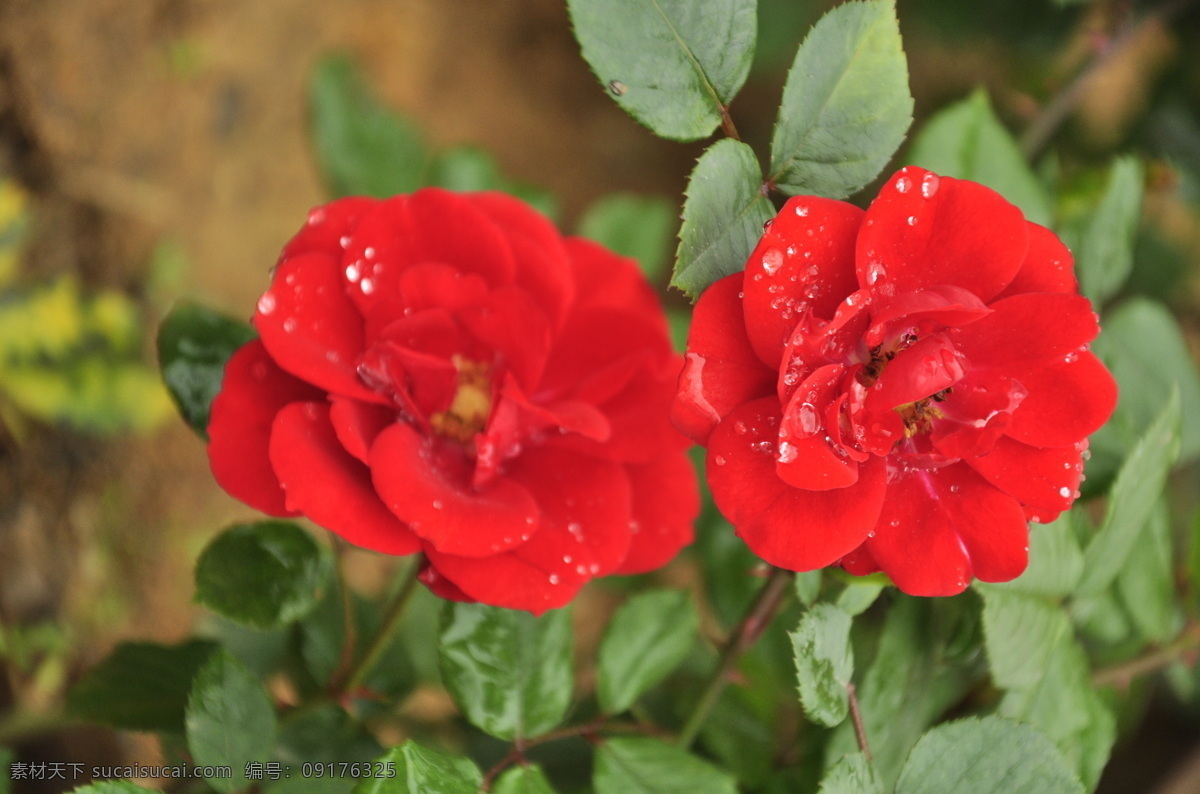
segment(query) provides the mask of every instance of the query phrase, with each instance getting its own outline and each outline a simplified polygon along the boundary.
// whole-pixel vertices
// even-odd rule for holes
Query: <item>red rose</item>
[[[387,554],[425,554],[422,582],[444,597],[541,612],[564,604],[592,577],[648,571],[667,563],[687,541],[699,506],[696,483],[684,450],[687,442],[669,425],[668,411],[680,362],[670,345],[662,307],[634,264],[587,240],[561,237],[546,219],[513,198],[495,192],[464,195],[430,189],[384,201],[350,197],[313,210],[306,225],[285,247],[252,321],[261,335],[232,356],[211,413],[209,455],[214,476],[229,494],[270,515],[303,515],[354,544]]]
[[[707,448],[707,476],[717,505],[752,549],[768,563],[797,571],[838,564],[856,575],[882,570],[906,593],[947,596],[962,591],[973,576],[985,581],[1008,581],[1027,567],[1028,521],[1049,522],[1076,499],[1089,435],[1104,423],[1116,404],[1116,386],[1110,374],[1087,347],[1099,329],[1090,303],[1078,294],[1070,253],[1058,238],[987,187],[909,167],[897,173],[865,212],[847,203],[814,197],[793,197],[769,226],[742,272],[713,283],[696,304],[684,370],[672,412],[676,426]]]

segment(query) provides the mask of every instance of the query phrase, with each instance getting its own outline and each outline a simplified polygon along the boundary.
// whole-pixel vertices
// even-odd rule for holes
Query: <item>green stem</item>
[[[374,667],[390,643],[404,616],[405,609],[418,583],[417,575],[420,567],[420,560],[414,560],[405,573],[403,582],[386,609],[381,624],[357,663],[353,665],[331,685],[330,690],[335,695],[343,695],[355,692]]]
[[[730,676],[739,658],[751,647],[769,625],[788,591],[794,573],[773,567],[771,573],[742,618],[734,628],[722,649],[717,668],[680,733],[677,742],[680,747],[686,749],[694,742],[710,712],[729,682]]]
[[[1100,687],[1113,685],[1124,686],[1140,675],[1156,672],[1180,660],[1189,652],[1200,650],[1200,624],[1193,623],[1185,628],[1179,637],[1169,644],[1127,661],[1094,671],[1092,679],[1094,685]]]

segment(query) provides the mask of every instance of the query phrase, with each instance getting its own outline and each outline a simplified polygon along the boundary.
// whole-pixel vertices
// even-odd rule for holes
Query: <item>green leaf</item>
[[[851,616],[856,616],[867,610],[877,599],[887,585],[871,579],[857,579],[848,582],[839,594],[835,602],[837,606]]]
[[[983,89],[978,89],[966,99],[942,110],[929,120],[914,141],[908,153],[907,161],[945,176],[971,180],[988,186],[1019,207],[1030,221],[1048,226],[1052,219],[1051,199],[1026,161],[1013,137],[997,118]]]
[[[288,522],[269,520],[254,523],[233,525],[212,540],[199,557],[195,570],[196,600],[229,619],[263,629],[277,628],[303,617],[315,607],[321,589],[328,583],[332,569],[328,553],[309,533]]]
[[[811,606],[820,594],[823,570],[817,570],[797,573],[793,580],[795,592],[800,603],[805,606]]]
[[[808,715],[816,722],[832,727],[844,720],[848,711],[848,695],[846,687],[853,673],[853,651],[848,640],[853,618],[846,612],[832,604],[817,604],[804,614],[796,631],[789,635],[792,639],[799,685],[800,698]]]
[[[430,750],[410,740],[394,748],[374,763],[393,766],[396,773],[394,777],[382,777],[365,780],[354,789],[354,794],[425,794],[435,792],[439,794],[476,794],[483,781],[479,770],[471,760]]]
[[[1111,448],[1121,453],[1130,450],[1140,434],[1164,408],[1173,387],[1178,387],[1182,414],[1182,431],[1180,462],[1190,461],[1200,454],[1200,377],[1178,325],[1169,310],[1160,303],[1143,298],[1133,298],[1106,315],[1102,332],[1093,344],[1093,350],[1113,373],[1120,387],[1120,401],[1112,420],[1093,437],[1093,446]]]
[[[616,714],[626,710],[646,691],[660,682],[684,660],[692,646],[698,630],[698,618],[686,591],[656,590],[635,595],[617,611],[604,634],[599,650],[597,677],[597,696],[604,713]]]
[[[0,745],[0,794],[9,794],[11,788],[10,771],[11,765],[15,759],[15,752],[7,747]]]
[[[1083,787],[1053,743],[1036,729],[997,717],[987,717],[980,719],[965,719],[941,725],[925,734],[912,750],[896,788],[896,794],[1001,794],[1016,792],[1037,792],[1041,794],[1083,794]]]
[[[570,614],[568,609],[551,611],[537,618],[527,613],[472,603],[447,603],[443,611],[439,637],[440,667],[445,685],[469,721],[491,735],[508,740],[538,736],[554,728],[562,719],[570,702],[572,683]]]
[[[274,760],[287,764],[330,762],[363,763],[378,758],[384,751],[358,715],[353,715],[338,705],[330,704],[289,715],[281,724]]]
[[[226,362],[235,351],[255,337],[255,331],[248,325],[189,302],[181,302],[174,307],[160,325],[157,338],[157,350],[163,381],[185,420],[205,440],[211,402],[220,389]]]
[[[73,789],[71,794],[158,794],[157,790],[145,788],[123,780],[106,780],[95,782]]]
[[[1178,391],[1173,391],[1165,407],[1137,444],[1121,468],[1111,490],[1104,521],[1085,551],[1084,573],[1076,591],[1080,595],[1094,595],[1105,589],[1119,573],[1164,487],[1166,477],[1180,450],[1180,403]]]
[[[625,111],[661,137],[684,141],[708,137],[721,122],[722,113],[744,83],[752,61],[756,32],[755,0],[707,0],[701,4],[687,0],[567,0],[571,21],[584,58],[600,81]]]
[[[1025,571],[1017,578],[1008,582],[989,586],[1000,590],[1056,598],[1064,597],[1073,592],[1083,572],[1083,557],[1073,524],[1075,513],[1069,511],[1062,514],[1055,521],[1044,525],[1030,524],[1029,563]]]
[[[884,794],[884,784],[875,768],[862,753],[854,753],[843,757],[828,771],[822,780],[818,794]]]
[[[1121,157],[1113,164],[1104,193],[1094,211],[1081,220],[1062,229],[1062,237],[1074,253],[1080,291],[1098,306],[1114,295],[1126,281],[1132,269],[1134,241],[1140,220],[1144,186],[1144,168],[1136,157]]]
[[[636,737],[611,739],[601,744],[596,751],[593,781],[596,794],[736,794],[736,781],[729,775],[679,747],[651,738]]]
[[[238,791],[246,786],[245,767],[249,762],[265,762],[269,759],[276,737],[276,718],[271,701],[258,679],[226,652],[222,650],[213,654],[195,678],[188,701],[186,716],[186,733],[188,749],[197,765],[226,766],[231,768],[233,773],[231,778],[207,778],[210,785],[222,792]]]
[[[1002,689],[1026,688],[1037,684],[1044,675],[1048,660],[1063,637],[1072,636],[1072,628],[1067,614],[1061,607],[1043,599],[1006,591],[994,585],[977,584],[976,588],[985,596],[983,618],[987,654],[994,682]]]
[[[669,201],[661,197],[619,193],[603,197],[589,207],[579,224],[579,233],[605,246],[619,254],[636,259],[649,280],[656,283],[664,276],[670,249],[671,236],[678,223],[677,210]]]
[[[183,732],[185,710],[194,677],[217,649],[217,645],[209,641],[192,640],[180,645],[166,646],[148,643],[123,643],[117,646],[108,657],[91,669],[68,693],[67,711],[78,718],[126,730]]]
[[[382,197],[411,192],[421,186],[426,157],[425,148],[418,131],[408,122],[379,103],[369,90],[357,66],[346,56],[333,56],[318,62],[309,85],[310,122],[317,159],[330,190],[337,196],[360,195]]]
[[[431,161],[426,182],[430,185],[461,192],[492,190],[502,189],[503,178],[495,161],[487,151],[473,146],[461,146],[450,148],[440,152]]]
[[[842,3],[820,19],[803,42],[789,72],[772,141],[770,180],[787,194],[807,194],[840,199],[856,191],[875,178],[897,150],[912,120],[913,100],[908,88],[908,72],[893,0]]]
[[[711,146],[700,158],[689,179],[683,211],[683,221],[671,285],[680,289],[694,299],[713,282],[744,269],[746,260],[762,235],[763,225],[775,215],[774,207],[761,191],[762,177],[757,161],[750,146],[727,138]]]
[[[554,794],[554,790],[539,766],[517,766],[508,770],[497,779],[491,790],[492,794]]]
[[[1140,541],[1134,544],[1117,579],[1117,591],[1135,627],[1146,640],[1161,644],[1173,639],[1182,627],[1183,618],[1176,600],[1173,553],[1169,511],[1165,500],[1160,498],[1140,534]]]

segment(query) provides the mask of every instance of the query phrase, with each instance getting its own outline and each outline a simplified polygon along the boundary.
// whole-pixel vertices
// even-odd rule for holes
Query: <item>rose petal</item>
[[[291,403],[281,410],[274,420],[269,449],[271,463],[287,496],[287,506],[302,513],[315,523],[339,535],[352,544],[386,554],[403,555],[415,553],[421,549],[420,540],[386,508],[372,486],[370,470],[346,451],[338,440],[330,421],[330,407],[323,402]]]
[[[790,198],[768,227],[747,262],[743,287],[745,324],[753,348],[760,359],[772,369],[778,369],[786,340],[802,314],[809,312],[822,319],[830,319],[839,304],[858,287],[855,277],[855,242],[863,217],[862,210],[845,202],[808,196]]]
[[[543,372],[540,389],[556,397],[580,399],[595,403],[608,399],[626,387],[626,383],[646,362],[665,366],[675,355],[668,338],[655,319],[622,309],[601,306],[582,309],[572,313],[554,345]],[[677,364],[673,376],[680,371]]]
[[[576,285],[574,312],[607,308],[630,311],[644,318],[653,319],[657,330],[665,335],[667,331],[666,321],[657,295],[634,260],[616,254],[593,241],[577,237],[569,237],[564,240],[575,277]]]
[[[817,491],[845,488],[858,481],[859,465],[847,456],[844,449],[834,444],[826,428],[837,426],[837,413],[827,410],[838,396],[837,391],[846,370],[845,365],[828,365],[815,371],[804,383],[797,387],[784,411],[779,428],[775,472],[782,481],[798,488]]]
[[[963,287],[987,303],[1014,279],[1028,251],[1028,226],[1019,209],[991,189],[973,182],[938,176],[911,165],[896,173],[869,207],[857,244],[856,257],[860,284],[885,297],[941,284]]]
[[[540,529],[538,506],[526,488],[507,477],[496,477],[481,488],[472,486],[472,466],[459,445],[433,437],[423,436],[407,424],[397,423],[383,431],[376,440],[369,457],[374,486],[390,510],[417,534],[442,553],[484,558],[519,545]]]
[[[625,560],[612,572],[619,575],[645,573],[665,565],[693,540],[693,523],[700,512],[700,500],[695,471],[688,457],[680,452],[661,456],[647,464],[626,466],[632,490],[632,530],[631,545]]]
[[[737,272],[714,283],[705,290],[694,307],[687,343],[687,352],[671,411],[671,420],[678,429],[698,443],[704,444],[712,430],[732,409],[743,403],[769,394],[776,379],[776,373],[764,365],[755,353],[746,334],[740,296],[743,274]]]
[[[1029,249],[1024,261],[1012,282],[996,297],[1001,298],[1023,293],[1044,292],[1073,294],[1079,292],[1073,266],[1073,256],[1065,244],[1051,230],[1028,221]]]
[[[465,329],[485,347],[492,351],[491,361],[495,361],[498,366],[513,373],[524,388],[531,392],[537,388],[552,344],[551,323],[530,295],[520,287],[504,286],[494,290],[478,305],[462,308],[458,316]]]
[[[872,458],[860,468],[858,483],[846,488],[822,491],[811,491],[792,487],[779,479],[775,472],[775,440],[780,415],[777,401],[772,397],[750,402],[735,409],[715,430],[710,439],[707,458],[707,475],[716,505],[734,525],[738,533],[759,557],[771,564],[794,570],[810,570],[830,565],[857,547],[876,523],[886,490],[885,467],[882,458]]]
[[[272,424],[279,410],[293,402],[323,399],[323,392],[285,372],[276,365],[260,341],[253,340],[237,350],[227,362],[220,391],[212,402],[207,430],[209,438],[207,453],[214,477],[219,485],[231,495],[255,509],[273,516],[296,515],[285,505],[285,495],[267,456]]]
[[[1077,496],[1082,470],[1082,445],[1043,449],[1027,445],[1008,437],[1001,437],[988,455],[963,460],[988,481],[1024,504],[1049,510],[1067,510]]]
[[[992,313],[969,325],[947,331],[957,348],[971,363],[973,367],[1019,368],[1028,369],[1048,364],[1055,359],[1061,360],[1095,338],[1100,330],[1089,300],[1083,296],[1051,293],[1028,293],[998,300],[990,306]]]
[[[395,410],[336,395],[330,398],[330,420],[338,440],[346,451],[361,462],[367,463],[370,449],[379,433],[398,420]]]
[[[882,408],[893,408],[927,398],[959,382],[964,374],[963,361],[946,334],[935,334],[923,338],[897,354],[887,365],[877,381],[870,389],[868,399]]]
[[[1068,356],[1068,360],[1014,374],[1029,392],[1013,415],[1008,434],[1019,441],[1038,447],[1058,447],[1071,445],[1099,429],[1113,413],[1118,398],[1116,381],[1097,357],[1086,351]]]
[[[352,196],[339,199],[311,210],[305,226],[284,246],[279,262],[307,253],[322,253],[340,259],[353,231],[364,216],[379,203],[378,199],[359,196]]]

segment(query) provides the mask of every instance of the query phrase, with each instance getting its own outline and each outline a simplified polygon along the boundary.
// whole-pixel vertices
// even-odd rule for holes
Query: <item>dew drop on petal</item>
[[[359,286],[364,295],[370,295],[374,290],[374,283],[371,279],[363,278]]]
[[[432,500],[432,505],[433,509],[438,510],[443,509],[443,503],[439,500]]]
[[[867,537],[869,538],[873,538],[877,535],[875,530],[872,530],[868,532]]]
[[[790,463],[796,459],[798,452],[795,446],[786,441],[779,443],[777,461],[780,463],[786,464]]]
[[[940,179],[936,174],[930,173],[926,173],[922,180],[921,191],[922,195],[926,198],[932,198],[937,192],[939,185]]]
[[[913,226],[917,225],[918,219],[916,216],[908,216],[907,221],[908,225]]]
[[[726,464],[726,460],[724,456],[718,455],[714,459],[714,463],[718,466],[722,466]]]
[[[798,407],[796,416],[800,426],[801,431],[806,435],[812,435],[816,433],[820,425],[817,409],[813,404],[805,402]]]
[[[951,493],[955,493],[956,494],[960,492],[961,488],[959,485],[955,484],[956,485],[951,485],[949,489]]]
[[[558,575],[551,573],[548,578],[550,585],[557,585],[560,580]]]
[[[868,285],[873,285],[886,276],[886,269],[882,262],[873,261],[868,264],[866,277]],[[847,302],[851,305],[855,305],[847,299]]]
[[[1064,498],[1069,498],[1071,495],[1071,489],[1065,486],[1061,488],[1060,487],[1059,492],[1060,496]]]
[[[269,315],[276,309],[276,301],[273,293],[267,292],[261,296],[257,303],[258,312],[263,315]]]
[[[361,277],[361,271],[358,261],[347,266],[345,270],[345,274],[348,281],[352,283],[357,283]]]
[[[314,208],[309,213],[307,219],[307,225],[314,226],[323,223],[326,219],[326,210],[323,206]]]
[[[296,331],[297,325],[297,321],[293,318],[287,318],[283,323],[283,330],[287,333],[292,333]]]
[[[907,193],[911,188],[911,181],[906,177],[901,177],[896,181],[895,186],[896,190],[900,193],[903,194]]]
[[[342,249],[347,249],[352,239],[348,236],[342,236],[339,240],[339,244]]]
[[[795,208],[796,215],[800,217],[804,217],[808,216],[809,212],[809,208],[807,206],[799,205]]]
[[[368,259],[374,258],[376,252],[374,247],[367,246],[364,251],[364,257]]]
[[[734,424],[734,432],[738,435],[744,435],[747,431],[746,423],[740,420],[736,420]]]
[[[762,264],[764,271],[769,275],[774,275],[782,265],[784,260],[783,255],[778,249],[770,249],[763,255]]]

